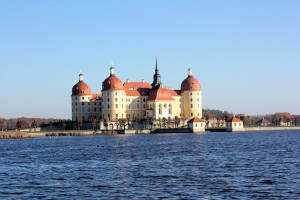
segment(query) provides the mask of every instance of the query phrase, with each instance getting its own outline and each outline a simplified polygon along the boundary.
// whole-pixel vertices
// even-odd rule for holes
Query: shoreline
[[[147,134],[165,134],[163,133],[153,133],[149,130],[125,130],[125,132],[121,134],[120,133],[118,134],[117,130],[99,130],[95,131],[91,130],[84,130],[80,131],[76,130],[71,130],[73,131],[65,131],[33,132],[24,132],[14,131],[0,132],[0,140],[3,139],[20,139],[31,138],[52,137],[74,136],[83,136],[104,135],[130,135]],[[262,127],[244,127],[244,130],[240,132],[263,131],[281,131],[296,130],[300,130],[300,126],[294,127],[264,127],[260,126]],[[212,131],[206,131],[204,132],[198,132],[201,133],[207,133]],[[167,131],[166,133],[171,133]],[[174,134],[176,134],[175,131]],[[226,132],[223,133],[226,134]]]

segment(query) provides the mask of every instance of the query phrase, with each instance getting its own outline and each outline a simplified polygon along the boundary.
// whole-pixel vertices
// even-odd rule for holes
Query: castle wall
[[[181,106],[182,116],[187,119],[195,117],[202,118],[202,92],[200,91],[184,91],[183,93],[182,91]]]

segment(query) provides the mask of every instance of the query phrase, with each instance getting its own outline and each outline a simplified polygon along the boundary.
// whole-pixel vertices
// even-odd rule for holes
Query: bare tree
[[[34,130],[35,133],[36,131],[37,124],[35,119],[34,119],[31,125],[31,128],[35,129]]]
[[[180,118],[177,116],[175,116],[174,123],[175,123],[175,127],[178,128],[180,123]]]
[[[106,130],[108,130],[108,120],[109,119],[105,118],[104,117],[103,124]]]
[[[19,119],[16,124],[17,130],[20,131],[21,127],[21,123]]]
[[[2,133],[5,129],[7,129],[7,121],[4,119],[0,119],[0,125]]]
[[[79,130],[81,129],[82,123],[81,119],[77,116],[76,119],[76,123],[78,131]]]
[[[91,124],[92,126],[94,132],[95,130],[97,125],[97,121],[95,117],[91,120]]]

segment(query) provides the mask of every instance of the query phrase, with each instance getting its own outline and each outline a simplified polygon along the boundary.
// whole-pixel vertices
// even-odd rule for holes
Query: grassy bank
[[[0,132],[0,139],[12,139],[27,138],[31,138],[33,137],[23,132]]]

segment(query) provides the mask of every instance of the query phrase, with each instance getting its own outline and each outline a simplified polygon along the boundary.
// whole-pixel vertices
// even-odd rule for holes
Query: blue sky
[[[191,64],[194,75],[201,82],[203,91],[203,107],[225,110],[235,113],[254,114],[263,114],[287,111],[296,114],[300,113],[300,0],[278,1],[274,0],[216,1],[166,1],[91,1],[60,1],[56,0],[46,1],[12,1],[0,0],[0,62],[2,91],[0,101],[0,117],[44,117],[71,118],[71,88],[78,80],[79,71],[83,70],[85,82],[89,84],[93,92],[101,91],[101,83],[109,74],[110,62],[114,63],[117,76],[124,81],[128,78],[133,81],[145,80],[152,83],[156,55],[158,58],[158,64],[164,85],[179,89],[182,80],[186,78],[189,64]]]

